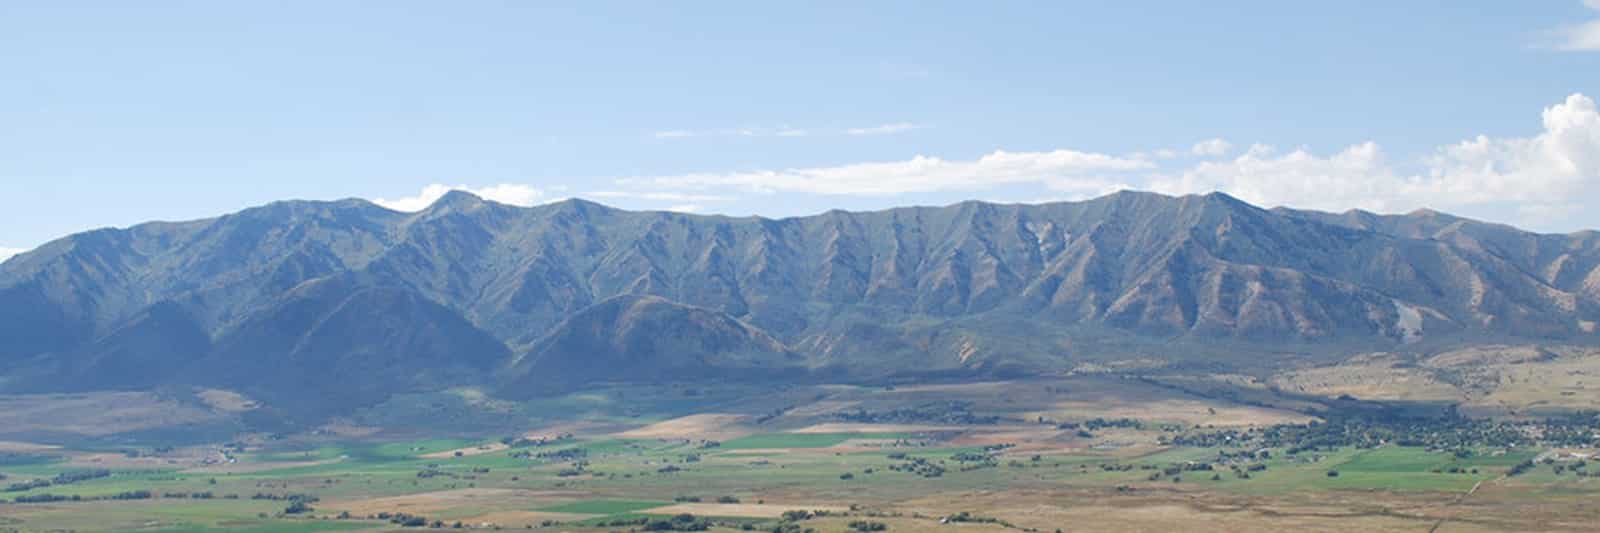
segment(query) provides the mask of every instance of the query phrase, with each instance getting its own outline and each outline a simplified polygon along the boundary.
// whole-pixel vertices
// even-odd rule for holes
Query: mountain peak
[[[550,207],[560,210],[566,210],[578,212],[603,211],[614,210],[612,207],[586,199],[575,197],[565,199],[547,204]]]
[[[1180,198],[1180,201],[1194,202],[1200,205],[1217,207],[1232,211],[1239,210],[1252,211],[1265,210],[1260,207],[1223,192],[1215,191],[1201,195],[1188,195]]]
[[[454,189],[447,192],[427,208],[431,211],[442,209],[469,209],[481,206],[486,202],[481,198],[470,192],[458,189]]]
[[[1406,216],[1417,217],[1448,217],[1455,218],[1454,216],[1429,208],[1418,208],[1406,214]]]
[[[707,368],[774,371],[800,366],[869,376],[904,369],[951,370],[970,367],[965,346],[984,346],[980,359],[1049,372],[1071,362],[1057,346],[1095,358],[1148,342],[1169,343],[1173,359],[1195,357],[1224,341],[1233,350],[1275,353],[1288,343],[1315,343],[1317,353],[1399,344],[1423,326],[1430,344],[1538,335],[1567,342],[1600,342],[1588,324],[1600,321],[1600,297],[1592,289],[1593,272],[1600,270],[1600,239],[1541,236],[1445,218],[1352,216],[1288,209],[1262,210],[1224,194],[1174,196],[1128,191],[1087,201],[1030,205],[962,204],[767,220],[625,211],[574,198],[523,210],[452,190],[419,215],[376,208],[367,203],[285,202],[211,219],[77,234],[0,265],[0,393],[25,382],[67,390],[84,383],[112,386],[125,368],[148,364],[147,356],[170,354],[193,369],[137,376],[181,385],[234,386],[289,353],[312,354],[359,369],[392,366],[418,375],[343,373],[351,390],[401,393],[432,383],[500,383],[502,378],[537,387],[654,376],[706,377]],[[273,374],[273,385],[316,376],[315,366]],[[438,375],[455,352],[489,357]],[[59,368],[99,369],[100,374],[60,374]],[[1070,337],[1095,331],[1091,346]],[[240,361],[262,361],[262,366],[239,370]],[[1420,327],[1408,310],[1424,308]]]
[[[1246,203],[1236,197],[1220,191],[1214,191],[1204,195],[1204,198],[1211,201],[1242,204]]]

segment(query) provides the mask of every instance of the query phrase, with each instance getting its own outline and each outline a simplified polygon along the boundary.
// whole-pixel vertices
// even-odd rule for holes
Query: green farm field
[[[1297,530],[1451,531],[1580,529],[1595,511],[1581,502],[1600,493],[1580,449],[1513,437],[1526,428],[1480,421],[1428,422],[1351,418],[1330,408],[1311,418],[1300,412],[1245,406],[1129,381],[1059,380],[1039,383],[953,385],[934,390],[946,401],[928,402],[926,388],[831,387],[779,395],[811,402],[773,411],[771,396],[752,410],[731,409],[716,393],[621,425],[605,414],[539,422],[521,433],[440,438],[409,431],[383,431],[355,437],[325,433],[257,436],[224,443],[97,445],[64,443],[7,453],[0,462],[0,531],[399,531],[433,527],[577,531],[677,530],[850,531],[877,526],[910,532],[955,524],[974,531],[1139,530],[1183,524],[1250,531]],[[1042,389],[1093,396],[1115,391],[1115,402],[1098,411],[1090,402],[1041,401]],[[1144,398],[1150,405],[1145,418],[1106,418],[1121,411],[1129,398]],[[583,393],[602,411],[627,409],[598,392]],[[1517,517],[1531,506],[1541,508],[1537,522]],[[1195,416],[1213,416],[1209,424],[1184,423]]]

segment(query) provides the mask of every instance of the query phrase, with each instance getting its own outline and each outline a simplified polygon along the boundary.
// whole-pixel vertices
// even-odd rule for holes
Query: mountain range
[[[1067,371],[1091,363],[1149,359],[1249,372],[1375,350],[1424,351],[1465,344],[1525,340],[1591,343],[1600,339],[1600,233],[1538,234],[1425,210],[1402,215],[1263,209],[1220,193],[1178,197],[1128,191],[1080,202],[1010,205],[977,202],[777,219],[627,211],[577,199],[527,208],[497,204],[458,190],[416,213],[395,212],[362,200],[278,202],[211,219],[97,230],[64,237],[0,263],[0,390],[12,392],[136,389],[174,385],[236,389],[286,409],[314,410],[371,404],[393,394],[473,384],[509,398],[534,397],[598,383],[672,379],[875,380],[954,375],[1008,375]]]

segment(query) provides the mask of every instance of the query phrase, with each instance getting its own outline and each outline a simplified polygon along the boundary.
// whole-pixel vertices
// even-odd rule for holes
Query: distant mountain
[[[399,213],[362,201],[280,202],[213,219],[100,230],[64,237],[0,265],[0,387],[13,391],[200,385],[242,389],[283,404],[361,405],[393,393],[468,384],[499,386],[504,395],[527,396],[583,383],[706,376],[788,379],[810,373],[859,378],[935,373],[1038,372],[1070,369],[1085,361],[1136,355],[1240,369],[1285,364],[1285,358],[1525,339],[1586,343],[1600,340],[1600,234],[1543,235],[1426,211],[1401,216],[1260,209],[1222,194],[1176,197],[1128,191],[1082,202],[1029,205],[962,204],[774,219],[624,211],[580,200],[519,209],[454,191],[419,213]]]

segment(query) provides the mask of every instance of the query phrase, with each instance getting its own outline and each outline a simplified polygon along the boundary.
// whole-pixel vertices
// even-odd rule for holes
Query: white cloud
[[[1233,160],[1203,162],[1181,172],[1155,177],[1149,187],[1169,193],[1198,193],[1221,189],[1253,203],[1335,210],[1357,207],[1381,211],[1409,210],[1421,207],[1447,208],[1469,206],[1494,208],[1518,214],[1520,223],[1541,224],[1554,214],[1571,213],[1600,199],[1600,115],[1594,100],[1578,93],[1542,111],[1543,132],[1531,137],[1492,138],[1484,136],[1437,148],[1434,153],[1409,166],[1391,164],[1377,143],[1360,143],[1328,156],[1318,156],[1303,148],[1283,153],[1259,144]]]
[[[1447,195],[1463,203],[1481,203],[1507,201],[1554,206],[1583,201],[1582,196],[1593,196],[1600,185],[1600,113],[1594,100],[1582,94],[1573,94],[1559,104],[1546,108],[1542,114],[1543,131],[1535,137],[1496,139],[1483,136],[1441,148],[1427,161],[1431,173],[1421,181],[1427,185],[1426,193]]]
[[[1233,145],[1229,142],[1220,138],[1213,138],[1194,144],[1190,150],[1191,154],[1202,156],[1222,156],[1232,151]]]
[[[1169,160],[1187,156],[1210,157],[1217,157],[1226,155],[1234,149],[1233,144],[1219,137],[1198,142],[1185,149],[1164,148],[1131,153],[1126,157],[1143,160]]]
[[[1134,152],[1127,155],[1127,158],[1141,160],[1158,160],[1173,159],[1183,155],[1177,150],[1164,148],[1155,150]]]
[[[923,126],[917,124],[906,122],[892,123],[869,127],[847,129],[845,133],[852,136],[875,135],[885,135],[901,133],[923,128]]]
[[[1182,160],[1180,151],[1162,150],[1119,156],[1065,149],[1045,152],[994,152],[973,160],[949,160],[924,155],[901,161],[856,163],[821,167],[637,177],[618,180],[620,190],[608,194],[698,207],[712,201],[735,201],[738,194],[805,193],[823,195],[891,195],[909,193],[988,193],[1002,186],[1033,186],[1056,198],[1084,198],[1120,189],[1144,189],[1173,194],[1227,192],[1255,204],[1339,211],[1354,208],[1397,213],[1424,207],[1467,210],[1464,214],[1502,219],[1538,229],[1600,223],[1592,219],[1574,223],[1572,217],[1587,216],[1587,206],[1600,205],[1600,113],[1593,98],[1574,93],[1543,111],[1541,131],[1529,137],[1478,137],[1438,147],[1420,157],[1391,158],[1377,142],[1361,142],[1326,155],[1304,147],[1282,149],[1257,143],[1239,153],[1227,140],[1213,139],[1196,143],[1186,152],[1203,160]]]
[[[703,194],[694,194],[666,191],[627,191],[604,190],[585,193],[591,197],[604,198],[613,198],[647,200],[655,201],[689,203],[723,202],[734,200],[728,196]]]
[[[680,204],[667,207],[665,210],[667,211],[685,213],[698,213],[704,210],[704,206],[697,204]]]
[[[27,249],[6,247],[0,246],[0,262],[3,262],[13,256],[27,251]]]
[[[998,185],[1027,183],[1046,184],[1107,174],[1155,168],[1148,161],[1070,150],[1058,150],[1047,152],[1011,152],[997,151],[971,161],[954,161],[920,155],[904,161],[864,163],[836,166],[724,173],[707,173],[621,179],[619,183],[627,188],[660,191],[735,189],[754,193],[797,192],[832,195],[882,195],[917,192],[960,191],[981,190]]]
[[[417,195],[393,199],[378,198],[372,201],[377,204],[396,211],[409,212],[421,211],[452,190],[459,190],[471,193],[484,199],[500,203],[524,207],[534,205],[546,197],[544,192],[530,186],[518,184],[501,184],[478,188],[461,185],[450,186],[441,184],[431,184],[422,188]]]
[[[1554,29],[1546,33],[1546,37],[1549,41],[1546,46],[1555,50],[1568,51],[1600,51],[1600,20],[1595,20]]]
[[[1541,32],[1541,42],[1535,44],[1539,47],[1563,51],[1600,51],[1600,18],[1576,24],[1568,25]],[[1592,10],[1600,11],[1600,0],[1584,0],[1583,4]]]
[[[1352,146],[1328,157],[1317,156],[1302,148],[1283,153],[1270,146],[1256,144],[1233,160],[1201,162],[1175,175],[1155,177],[1148,185],[1150,189],[1171,194],[1197,194],[1221,190],[1256,204],[1272,206],[1281,205],[1339,211],[1353,207],[1381,210],[1391,209],[1389,202],[1396,200],[1393,189],[1397,180],[1390,169],[1381,150],[1375,143],[1368,142]]]

